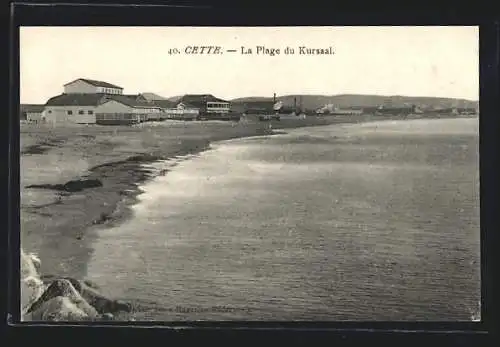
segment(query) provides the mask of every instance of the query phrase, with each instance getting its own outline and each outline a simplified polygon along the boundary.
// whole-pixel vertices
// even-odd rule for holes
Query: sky
[[[210,94],[226,99],[241,97],[298,94],[367,94],[446,97],[479,100],[479,27],[425,27],[174,27],[20,27],[20,103],[44,103],[51,97],[62,93],[64,84],[78,78],[97,79],[121,86],[126,94],[150,92],[166,97],[188,94]],[[185,47],[196,46],[221,46],[223,54],[198,55],[186,54]],[[333,48],[334,54],[312,55],[298,55],[300,46],[311,48]],[[280,55],[256,54],[256,46],[280,50]],[[253,49],[253,54],[242,54],[242,47]],[[294,48],[294,54],[283,54],[286,47]],[[175,54],[173,49],[178,49],[180,53]],[[237,52],[226,52],[233,49]]]

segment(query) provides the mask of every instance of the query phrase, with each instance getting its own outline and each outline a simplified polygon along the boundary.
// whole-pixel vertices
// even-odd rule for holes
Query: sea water
[[[134,208],[134,218],[120,227],[100,230],[87,275],[115,297],[135,302],[140,307],[134,318],[142,320],[376,320],[469,321],[478,317],[480,294],[478,119],[448,119],[374,122],[362,124],[325,126],[287,130],[287,134],[234,140],[213,144],[211,149],[196,156],[155,163],[157,170],[170,167],[170,171],[141,186],[143,192]]]

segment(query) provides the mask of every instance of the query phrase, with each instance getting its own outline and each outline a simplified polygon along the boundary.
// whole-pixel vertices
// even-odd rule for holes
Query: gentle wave
[[[324,127],[290,130],[288,134],[230,141],[214,144],[211,149],[191,158],[155,163],[151,167],[159,171],[167,169],[167,173],[141,186],[140,202],[134,206],[135,218],[119,228],[101,230],[89,268],[89,276],[121,297],[144,302],[143,318],[156,320],[191,319],[467,320],[478,319],[477,303],[480,294],[477,138],[472,121],[447,122],[387,123],[375,125],[388,130],[385,138],[380,131],[363,131],[376,124]],[[167,308],[183,306],[206,307],[212,306],[247,307],[246,311],[182,313],[172,311]],[[403,126],[399,134],[417,129],[415,136],[395,136],[391,128]]]

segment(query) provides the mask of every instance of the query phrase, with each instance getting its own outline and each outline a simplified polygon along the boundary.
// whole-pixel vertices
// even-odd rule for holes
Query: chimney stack
[[[276,93],[274,93],[273,98],[273,104],[276,104]]]

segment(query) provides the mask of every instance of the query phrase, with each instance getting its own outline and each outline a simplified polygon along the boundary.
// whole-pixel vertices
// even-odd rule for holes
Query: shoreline
[[[169,169],[155,173],[143,166],[161,160],[166,160],[189,155],[196,155],[210,148],[210,144],[215,142],[252,136],[266,136],[274,134],[260,125],[239,127],[233,126],[234,131],[227,130],[228,125],[223,125],[225,131],[212,133],[200,138],[190,138],[168,143],[168,148],[161,148],[151,151],[144,151],[129,155],[119,156],[118,160],[106,160],[85,170],[81,170],[69,180],[49,182],[36,179],[35,184],[21,184],[21,192],[32,192],[42,195],[51,195],[52,199],[47,202],[21,206],[22,215],[29,217],[28,223],[21,222],[21,244],[26,251],[34,252],[43,260],[40,271],[42,276],[69,276],[83,280],[86,275],[86,264],[92,252],[92,244],[97,238],[96,229],[119,226],[134,216],[130,205],[137,203],[141,184],[158,176],[167,174]],[[23,156],[46,156],[52,151],[51,145],[61,146],[64,141],[46,141],[26,146],[21,152]],[[135,137],[139,133],[154,132],[156,128],[125,129]],[[47,219],[37,221],[37,225],[46,224],[43,231],[35,230],[36,226],[30,226],[31,219],[40,219],[42,216]],[[77,187],[88,180],[101,182],[99,187]],[[47,218],[65,214],[67,222],[49,221]],[[70,182],[77,186],[73,190],[67,191],[63,188]],[[194,131],[202,133],[203,129],[198,129]],[[57,127],[54,132],[58,132]],[[81,130],[85,128],[75,128]]]
[[[98,238],[96,230],[103,228],[120,226],[134,216],[131,206],[138,202],[138,197],[142,192],[139,185],[158,176],[168,174],[169,169],[155,173],[142,166],[160,160],[166,160],[191,154],[196,155],[209,149],[211,144],[244,138],[276,135],[286,133],[286,129],[310,127],[338,124],[361,123],[392,119],[378,119],[374,117],[369,119],[321,119],[316,122],[299,121],[271,122],[273,129],[267,129],[267,123],[189,125],[146,127],[119,129],[97,129],[106,132],[125,134],[126,140],[150,134],[159,138],[167,133],[170,137],[166,144],[152,149],[143,144],[142,151],[131,151],[126,155],[118,155],[114,158],[106,158],[106,152],[98,153],[105,158],[99,163],[79,172],[73,180],[98,180],[103,185],[75,191],[54,190],[48,189],[45,193],[52,193],[56,199],[51,202],[30,207],[26,206],[20,208],[23,214],[37,214],[41,219],[44,215],[49,218],[55,216],[54,221],[42,220],[45,230],[36,230],[28,223],[22,223],[21,240],[24,248],[37,253],[42,260],[41,275],[46,276],[69,276],[85,280],[87,263],[92,255],[93,244]],[[23,156],[36,155],[44,156],[51,152],[50,145],[60,146],[66,143],[55,137],[52,142],[45,140],[25,147]],[[182,129],[194,128],[193,134],[183,138]],[[78,136],[91,138],[94,134],[70,134],[69,137]],[[205,129],[213,127],[205,136],[199,136]],[[60,223],[56,220],[64,214],[65,221]],[[33,149],[35,153],[26,153],[26,148]],[[22,192],[28,189],[24,183],[21,187]],[[115,147],[110,146],[105,149],[112,152]],[[61,185],[70,181],[54,182]],[[60,132],[55,127],[54,134]],[[81,131],[87,128],[75,128]]]

